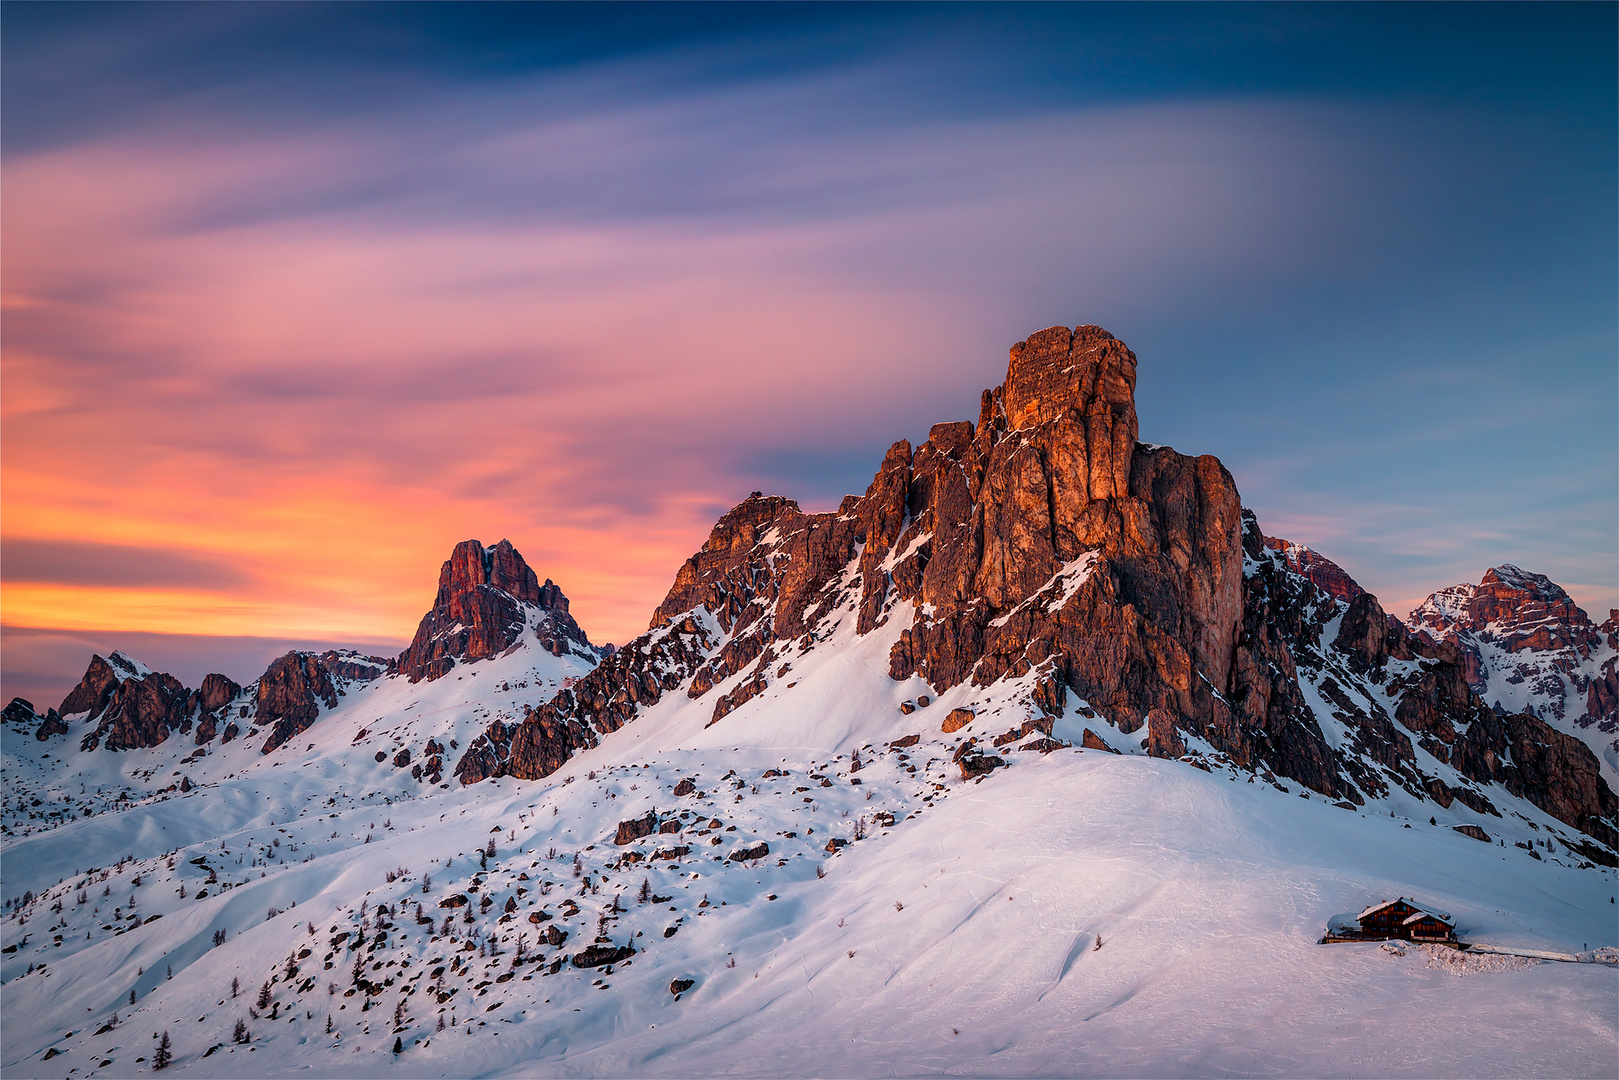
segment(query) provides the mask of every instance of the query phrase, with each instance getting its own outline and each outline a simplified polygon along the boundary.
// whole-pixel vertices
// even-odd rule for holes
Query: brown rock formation
[[[1136,360],[1127,347],[1097,326],[1043,330],[1011,349],[1006,384],[982,395],[979,422],[936,424],[921,448],[895,443],[864,496],[847,498],[836,512],[806,516],[791,500],[754,494],[720,519],[702,549],[683,566],[652,621],[654,633],[684,619],[700,654],[711,631],[687,613],[702,610],[718,625],[713,655],[691,655],[691,664],[650,664],[642,657],[603,665],[587,679],[596,698],[621,700],[645,686],[653,670],[695,698],[742,673],[715,701],[716,722],[770,684],[779,645],[813,637],[824,616],[844,603],[856,603],[861,633],[883,624],[904,600],[911,620],[891,653],[890,674],[898,680],[918,673],[939,690],[970,680],[978,686],[1032,674],[1031,701],[1051,712],[1060,709],[1071,687],[1126,732],[1139,728],[1150,711],[1216,740],[1248,719],[1230,716],[1217,693],[1228,686],[1243,607],[1241,512],[1235,485],[1218,461],[1137,444],[1133,394]],[[596,707],[557,696],[520,725],[512,743],[513,775],[545,775],[566,759],[566,752],[516,754],[522,741],[561,749],[570,720],[573,740],[615,728],[636,711],[619,705],[602,723]],[[500,738],[495,734],[469,757],[483,761]],[[488,774],[464,758],[463,780]]]
[[[503,772],[525,779],[540,778],[556,770],[578,749],[597,745],[599,736],[615,730],[691,676],[712,640],[708,630],[694,617],[639,637],[636,650],[622,649],[609,656],[571,688],[565,689],[537,709],[526,709],[524,720],[513,728],[496,721],[468,747],[456,767],[456,775],[465,785]]]
[[[1347,602],[1352,601],[1364,591],[1352,577],[1334,562],[1307,546],[1290,541],[1266,536],[1263,541],[1266,547],[1281,554],[1289,570],[1309,580],[1333,598]]]
[[[143,668],[120,652],[115,651],[109,660],[98,655],[93,656],[81,681],[64,699],[59,709],[64,717],[86,712],[93,717],[105,709],[118,685],[123,679],[140,674]]]
[[[69,728],[56,709],[49,709],[43,717],[36,714],[32,702],[15,696],[0,715],[0,719],[23,728],[34,728],[34,736],[37,741],[44,742],[55,736],[69,733]]]
[[[165,741],[171,732],[188,730],[191,722],[187,706],[190,693],[174,676],[149,671],[143,675],[128,677],[117,684],[106,706],[98,715],[96,728],[80,741],[85,750],[94,749],[104,741],[107,749],[118,751],[156,746]]]
[[[501,655],[521,639],[530,623],[539,646],[556,655],[572,652],[595,661],[598,654],[568,612],[568,600],[549,579],[541,586],[536,575],[508,540],[487,548],[474,539],[459,543],[442,567],[433,608],[422,618],[412,644],[398,659],[396,668],[413,682],[443,676],[459,661],[473,661]]]
[[[33,726],[39,718],[35,712],[31,701],[15,696],[0,713],[0,719],[7,723],[25,726]]]
[[[1284,542],[1266,541],[1219,461],[1136,442],[1135,355],[1098,326],[1044,330],[1011,349],[1005,384],[982,396],[978,421],[935,424],[923,445],[893,444],[868,488],[829,513],[805,514],[789,499],[756,492],[719,519],[704,545],[682,566],[645,635],[512,728],[494,724],[457,765],[464,783],[498,772],[538,778],[673,689],[714,701],[709,723],[721,723],[789,674],[792,655],[816,647],[834,612],[854,612],[859,634],[905,619],[888,658],[894,680],[922,676],[934,690],[1011,683],[1037,715],[1062,713],[1076,693],[1081,715],[1137,736],[1152,755],[1180,757],[1193,734],[1242,767],[1289,778],[1349,806],[1398,784],[1422,798],[1494,811],[1478,784],[1509,784],[1579,828],[1600,832],[1611,813],[1578,752],[1553,739],[1535,777],[1483,767],[1450,783],[1418,767],[1422,753],[1448,763],[1473,730],[1498,759],[1511,754],[1511,724],[1497,741],[1473,717],[1459,651],[1409,633],[1329,560]],[[1342,748],[1330,745],[1299,681],[1305,671],[1346,732]],[[969,777],[997,763],[968,741],[955,758]],[[1363,685],[1384,687],[1398,705],[1396,716],[1362,693]],[[1619,698],[1619,679],[1591,691]],[[1323,640],[1326,628],[1341,615],[1335,643]]]
[[[613,843],[620,846],[630,843],[638,839],[651,835],[656,827],[658,818],[655,811],[649,811],[640,818],[621,821],[618,825]]]
[[[47,741],[56,735],[67,735],[70,729],[56,709],[49,709],[34,733],[35,739],[39,741]]]
[[[256,724],[270,727],[270,732],[261,748],[261,753],[269,753],[297,734],[305,730],[318,718],[322,706],[334,708],[350,683],[378,678],[386,670],[386,662],[379,658],[366,657],[356,653],[330,650],[320,654],[302,651],[290,652],[271,663],[257,683],[255,706]]]

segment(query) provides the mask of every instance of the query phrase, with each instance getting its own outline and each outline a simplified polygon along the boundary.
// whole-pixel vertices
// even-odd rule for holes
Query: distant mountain
[[[441,569],[434,606],[422,619],[410,647],[399,657],[396,668],[413,682],[441,677],[459,663],[488,659],[516,646],[529,631],[542,648],[558,657],[568,652],[593,662],[601,655],[570,615],[567,597],[548,579],[540,586],[537,576],[507,539],[487,548],[474,539],[459,543]]]
[[[1596,625],[1562,588],[1543,575],[1507,563],[1487,571],[1478,585],[1464,583],[1434,592],[1409,614],[1408,625],[1428,640],[1451,642],[1461,649],[1470,688],[1502,712],[1528,712],[1587,741],[1612,769],[1619,769],[1619,610],[1610,611],[1607,621]]]
[[[434,606],[424,615],[411,646],[395,660],[340,650],[290,652],[272,662],[257,680],[245,687],[220,674],[208,674],[196,690],[116,650],[110,657],[93,656],[83,678],[57,709],[42,717],[34,714],[32,703],[17,698],[8,706],[5,718],[21,729],[32,725],[40,741],[78,731],[82,750],[130,751],[158,747],[174,736],[185,736],[197,748],[222,748],[244,733],[267,755],[310,727],[355,688],[396,672],[412,683],[444,677],[458,666],[530,649],[583,662],[569,671],[582,672],[611,650],[596,648],[568,612],[568,599],[550,579],[543,583],[507,539],[489,547],[471,539],[458,544],[441,569]],[[431,784],[440,783],[443,748],[418,755],[415,776]]]

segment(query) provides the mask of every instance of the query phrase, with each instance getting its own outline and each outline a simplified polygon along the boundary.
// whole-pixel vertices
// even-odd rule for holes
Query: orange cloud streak
[[[791,270],[766,272],[774,251],[803,249],[802,236],[684,236],[666,230],[433,228],[402,232],[312,220],[219,227],[174,226],[192,207],[285,162],[95,146],[26,159],[7,168],[5,404],[3,483],[7,536],[171,546],[231,559],[251,582],[231,592],[8,583],[1,595],[9,625],[227,634],[407,636],[431,599],[437,566],[458,539],[510,537],[542,576],[558,580],[593,638],[623,640],[640,630],[683,559],[700,543],[716,513],[741,493],[714,463],[712,424],[731,438],[757,437],[790,416],[833,414],[856,376],[870,384],[872,350],[898,345],[893,299],[841,290]]]

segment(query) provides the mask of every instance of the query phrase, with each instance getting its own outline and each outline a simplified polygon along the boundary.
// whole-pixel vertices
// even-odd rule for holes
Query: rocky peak
[[[1008,429],[1019,431],[1055,421],[1070,421],[1082,425],[1081,438],[1088,462],[1089,498],[1102,499],[1128,495],[1132,456],[1139,435],[1134,399],[1137,361],[1131,350],[1099,326],[1085,325],[1071,330],[1058,325],[1039,332],[1011,348],[1007,376],[1000,394]]]
[[[1291,571],[1311,581],[1329,595],[1346,603],[1355,600],[1364,591],[1352,577],[1335,563],[1308,546],[1283,539],[1265,536],[1264,545],[1280,554]]]
[[[477,588],[486,587],[504,592],[520,602],[534,604],[539,602],[540,590],[536,573],[530,568],[508,540],[503,539],[495,545],[486,548],[477,540],[467,540],[457,544],[448,560],[442,565],[434,607],[456,610],[475,596]]]
[[[594,678],[626,681],[545,706],[545,730],[603,730],[595,696],[623,703],[625,687],[640,685],[642,700],[657,698],[650,689],[686,680],[686,693],[695,699],[728,682],[715,697],[713,723],[747,702],[777,677],[777,656],[812,645],[841,609],[854,605],[857,633],[868,634],[898,617],[906,622],[889,657],[893,679],[921,675],[937,688],[1029,678],[1032,697],[1055,711],[1071,687],[1130,732],[1155,710],[1170,725],[1230,724],[1217,693],[1228,684],[1242,609],[1241,507],[1233,481],[1216,459],[1138,445],[1133,393],[1137,360],[1125,345],[1097,326],[1043,330],[1010,349],[1005,383],[981,396],[979,421],[936,424],[923,446],[894,443],[863,496],[851,496],[834,512],[806,515],[789,499],[755,493],[721,518],[703,547],[683,566],[652,620],[653,636],[683,625],[692,643],[717,630],[711,650],[681,646],[689,666],[641,671],[629,647]],[[620,703],[606,710],[614,727],[636,710]],[[533,751],[526,759],[555,765],[565,754]],[[516,739],[539,739],[541,722],[535,719]]]
[[[1408,624],[1426,630],[1436,638],[1469,636],[1482,637],[1498,642],[1506,651],[1564,649],[1590,649],[1599,645],[1603,635],[1561,587],[1543,575],[1526,571],[1510,563],[1487,570],[1478,585],[1462,584],[1437,591],[1410,613]]]
[[[1589,750],[1530,716],[1497,717],[1468,689],[1460,649],[1411,634],[1333,563],[1297,545],[1266,540],[1219,460],[1136,442],[1135,355],[1100,327],[1044,329],[1010,349],[1005,383],[982,394],[978,420],[936,423],[923,444],[893,443],[864,494],[847,496],[834,512],[807,514],[790,499],[755,492],[719,519],[703,546],[681,567],[646,633],[514,725],[496,722],[470,746],[455,771],[467,783],[497,774],[541,778],[671,693],[710,703],[708,724],[722,724],[770,690],[790,692],[795,660],[853,632],[889,637],[889,675],[898,682],[920,676],[936,694],[967,684],[1047,719],[1070,708],[1135,738],[1153,756],[1180,756],[1200,744],[1269,779],[1285,776],[1350,807],[1400,786],[1417,798],[1495,812],[1477,785],[1499,784],[1609,843],[1615,803]],[[1453,766],[1443,779],[1419,763],[1416,747]]]
[[[104,709],[119,685],[130,678],[142,678],[153,673],[149,667],[119,651],[115,651],[106,659],[97,654],[93,655],[84,677],[63,701],[59,711],[65,716],[80,713],[98,714]]]
[[[1408,621],[1413,631],[1432,640],[1452,643],[1460,649],[1466,665],[1468,683],[1476,693],[1510,711],[1522,710],[1578,733],[1611,763],[1619,763],[1619,654],[1619,614],[1597,627],[1561,587],[1547,577],[1507,563],[1486,571],[1478,585],[1464,583],[1436,591],[1411,612]]]
[[[397,668],[413,682],[446,674],[457,661],[472,661],[497,656],[519,643],[530,630],[539,646],[559,656],[569,652],[595,659],[598,653],[570,615],[566,596],[549,578],[543,583],[507,539],[487,548],[475,539],[458,543],[442,567],[433,608],[422,619],[410,647],[398,659]]]
[[[97,725],[81,738],[82,749],[91,750],[103,744],[110,750],[129,750],[160,745],[173,731],[188,731],[191,726],[190,692],[173,675],[157,672],[118,651],[105,658],[93,656],[79,685],[62,702],[65,715],[86,714],[85,721]]]

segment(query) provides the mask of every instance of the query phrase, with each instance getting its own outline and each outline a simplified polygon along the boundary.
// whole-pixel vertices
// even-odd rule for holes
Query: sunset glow
[[[633,637],[719,513],[758,487],[821,509],[864,487],[889,442],[976,413],[978,390],[1000,381],[1008,343],[1051,323],[1107,324],[1142,356],[1142,437],[1221,455],[1269,526],[1325,547],[1399,613],[1431,590],[1508,556],[1552,574],[1595,613],[1614,601],[1613,544],[1613,267],[1588,239],[1612,225],[1612,162],[1488,92],[1469,102],[1404,86],[1395,75],[1347,74],[1335,89],[1283,72],[1252,88],[1237,78],[1238,34],[1196,85],[1158,84],[1146,59],[1130,89],[1104,94],[1081,78],[1089,12],[1049,13],[1076,62],[1015,77],[986,74],[1029,43],[1010,31],[978,41],[972,8],[928,33],[890,12],[869,15],[890,46],[814,53],[770,76],[713,66],[739,46],[722,27],[626,51],[464,76],[338,55],[321,74],[352,107],[282,95],[299,67],[247,43],[260,23],[303,34],[293,8],[215,9],[190,30],[248,56],[251,74],[165,89],[152,56],[173,27],[166,9],[96,34],[8,10],[3,260],[3,619],[8,633],[56,631],[400,642],[409,638],[455,541],[508,539],[563,590],[595,642]],[[52,55],[121,57],[65,94]],[[6,665],[7,690],[58,693],[68,672]],[[1289,30],[1312,42],[1372,30],[1324,13]],[[1464,463],[1503,438],[1527,455],[1484,475]],[[1564,162],[1530,176],[1495,147],[1505,129],[1525,160]],[[139,87],[116,122],[103,117],[124,76]],[[1502,221],[1500,208],[1539,200],[1547,218]],[[1492,521],[1479,517],[1477,493],[1491,487],[1504,502]],[[1576,312],[1548,339],[1542,312],[1560,304]],[[70,114],[55,128],[39,104],[56,94]],[[1481,334],[1480,305],[1507,321]],[[1468,44],[1489,56],[1513,35]],[[1548,460],[1569,466],[1547,485]]]

